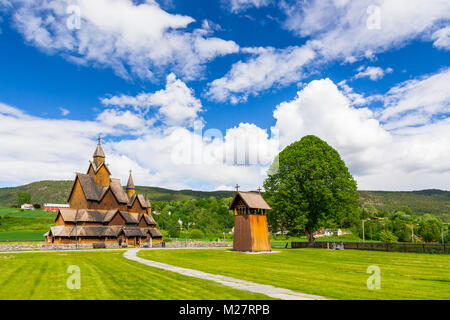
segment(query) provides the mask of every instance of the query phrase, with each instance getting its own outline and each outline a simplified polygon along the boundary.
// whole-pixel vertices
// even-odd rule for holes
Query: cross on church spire
[[[260,194],[261,193],[261,189],[262,190],[260,186],[258,186],[257,190]]]
[[[237,192],[238,192],[240,187],[237,183],[235,187]]]
[[[101,145],[101,138],[102,137],[98,136],[98,143],[95,150],[93,157],[94,159],[94,163],[98,166],[102,163],[103,163],[105,159],[105,155]]]

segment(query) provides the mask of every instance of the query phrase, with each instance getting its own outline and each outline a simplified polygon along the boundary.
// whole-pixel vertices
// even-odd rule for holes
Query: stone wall
[[[61,250],[76,249],[76,244],[48,244],[43,242],[30,244],[31,243],[16,243],[0,244],[0,252],[11,251],[24,251],[47,250]],[[168,248],[181,248],[190,247],[194,248],[199,247],[232,247],[232,242],[215,242],[193,241],[189,242],[176,241],[171,242],[163,243],[154,243],[152,247],[155,248],[159,248],[163,247]],[[78,249],[93,249],[93,244],[78,244]],[[124,248],[119,246],[115,243],[105,243],[106,248]],[[141,245],[142,248],[147,248],[149,247],[148,243]]]
[[[160,248],[165,246],[165,248],[175,248],[194,247],[192,248],[199,247],[232,247],[234,243],[230,242],[223,242],[195,241],[188,242],[180,241],[173,241],[171,242],[161,243],[157,243],[153,244],[154,249],[155,248]]]

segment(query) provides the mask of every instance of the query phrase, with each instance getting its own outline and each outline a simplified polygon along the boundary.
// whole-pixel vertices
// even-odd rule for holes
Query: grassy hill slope
[[[391,211],[403,205],[407,205],[412,209],[414,213],[421,215],[427,213],[443,217],[450,218],[450,191],[432,190],[422,190],[424,191],[400,192],[378,191],[360,191],[361,203],[365,205],[374,205],[377,209]],[[9,188],[0,188],[0,206],[8,206],[16,203],[17,192],[29,192],[32,196],[32,202],[42,204],[46,202],[55,203],[65,203],[72,185],[72,181],[41,181],[22,186]],[[181,190],[177,191],[173,190],[155,187],[148,187],[136,186],[137,192],[143,194],[148,193],[150,200],[157,201],[182,200],[207,198],[211,196],[218,198],[232,197],[235,192],[229,191],[213,191],[209,192],[188,190]]]
[[[7,206],[17,203],[17,192],[29,192],[32,197],[32,202],[41,204],[46,203],[66,203],[73,181],[42,181],[16,187],[4,188],[0,188],[0,206]],[[234,196],[234,192],[228,191],[215,191],[209,192],[189,190],[182,190],[178,191],[156,187],[148,187],[136,186],[137,193],[143,194],[148,193],[149,199],[155,201],[159,201],[182,200],[207,198],[211,196],[222,198]]]
[[[377,191],[360,191],[360,201],[365,205],[372,205],[381,210],[392,211],[403,205],[410,207],[415,214],[423,215],[424,214],[429,213],[437,216],[446,217],[446,220],[450,220],[450,191],[434,190],[423,190],[421,191],[399,192]]]

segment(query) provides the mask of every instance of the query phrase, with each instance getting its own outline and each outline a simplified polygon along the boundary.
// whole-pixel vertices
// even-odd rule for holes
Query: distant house
[[[341,229],[336,230],[338,231],[334,231],[330,229],[328,229],[323,228],[319,231],[314,232],[314,238],[325,237],[335,236],[334,235],[340,236],[344,234]]]
[[[56,212],[61,208],[69,208],[69,204],[59,204],[45,203],[44,206],[44,211],[52,211]]]
[[[33,204],[22,204],[21,207],[21,209],[32,210],[34,210],[34,208]]]

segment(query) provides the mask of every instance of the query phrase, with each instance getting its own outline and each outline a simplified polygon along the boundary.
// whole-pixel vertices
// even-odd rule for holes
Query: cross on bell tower
[[[237,183],[235,186],[236,192],[238,192],[240,187]]]

